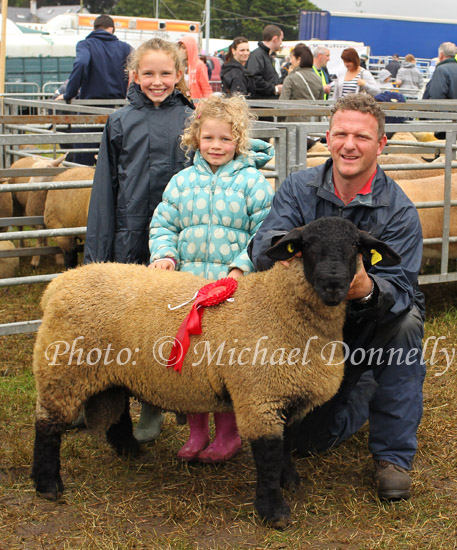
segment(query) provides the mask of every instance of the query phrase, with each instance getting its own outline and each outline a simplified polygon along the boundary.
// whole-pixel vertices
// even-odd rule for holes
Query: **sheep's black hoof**
[[[141,447],[138,441],[132,436],[131,439],[116,443],[110,442],[116,451],[119,457],[120,456],[135,457],[139,456]]]
[[[256,499],[255,507],[263,523],[268,526],[277,529],[285,529],[290,523],[290,508],[286,501],[281,497],[280,499],[276,498],[275,499],[261,498]]]
[[[55,482],[43,483],[39,483],[35,482],[36,489],[36,493],[38,497],[51,501],[58,501],[61,497],[64,490],[64,486],[60,478]]]
[[[287,490],[292,491],[296,490],[300,484],[300,477],[296,470],[293,464],[291,467],[285,468],[281,471],[280,484],[281,487]]]

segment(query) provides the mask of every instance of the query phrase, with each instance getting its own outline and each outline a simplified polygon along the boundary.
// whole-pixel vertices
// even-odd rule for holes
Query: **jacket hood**
[[[226,175],[231,176],[235,175],[242,169],[248,167],[252,167],[257,169],[261,168],[274,157],[274,147],[268,143],[258,139],[251,139],[251,149],[246,156],[239,155],[228,163],[220,167],[216,172],[222,172]],[[194,166],[201,172],[212,172],[210,166],[202,156],[199,150],[197,150],[194,159]]]
[[[416,66],[415,63],[409,62],[404,62],[402,66],[404,68],[414,68]]]
[[[377,79],[380,83],[384,83],[385,79],[388,77],[392,78],[392,74],[386,69],[382,69],[379,73],[377,77]]]
[[[437,64],[437,66],[442,65],[448,63],[453,63],[457,62],[457,60],[454,58],[447,58]]]
[[[254,160],[255,166],[258,169],[264,167],[268,162],[274,158],[274,147],[270,144],[262,140],[258,139],[251,139],[251,150],[248,154],[248,158]]]
[[[187,51],[188,65],[189,67],[193,67],[196,65],[198,58],[198,48],[197,43],[193,37],[189,36],[185,36],[179,39],[179,43],[181,43],[185,46]]]
[[[156,108],[146,95],[141,90],[140,86],[132,81],[129,87],[127,95],[127,98],[132,105],[139,109],[142,108]],[[160,108],[163,106],[176,105],[174,104],[182,103],[194,109],[195,108],[192,102],[182,94],[179,90],[175,89],[161,104]]]
[[[98,29],[93,31],[85,38],[95,38],[106,41],[117,41],[118,37],[111,33],[105,30],[101,29]]]

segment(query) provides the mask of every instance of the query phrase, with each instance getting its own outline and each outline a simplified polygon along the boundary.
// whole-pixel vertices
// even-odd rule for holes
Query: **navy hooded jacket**
[[[157,107],[142,93],[138,85],[132,84],[129,89],[128,97],[130,104],[116,111],[109,116],[102,138],[93,184],[89,209],[85,245],[84,263],[114,261],[124,263],[149,264],[148,236],[150,220],[166,186],[173,175],[184,168],[189,162],[180,146],[180,140],[186,122],[194,107],[177,89]]]
[[[125,70],[127,58],[132,48],[129,44],[121,41],[114,35],[104,29],[97,29],[92,32],[83,40],[76,44],[76,58],[68,82],[64,96],[65,101],[71,100],[79,94],[79,99],[122,99],[126,97],[128,80]]]
[[[415,304],[424,315],[423,293],[418,289],[417,283],[422,257],[422,232],[418,214],[414,205],[401,189],[379,166],[372,184],[372,192],[366,195],[359,195],[347,205],[335,195],[332,174],[332,159],[323,165],[293,173],[288,177],[276,192],[270,212],[252,241],[249,253],[256,268],[262,270],[272,267],[273,261],[266,256],[265,252],[273,243],[274,239],[285,234],[291,229],[305,225],[318,218],[329,216],[338,216],[350,220],[360,229],[368,232],[376,238],[386,243],[401,256],[401,264],[394,266],[364,266],[379,290],[378,298],[375,304],[360,309],[352,300],[349,304],[349,313],[369,319],[385,322],[408,311]]]

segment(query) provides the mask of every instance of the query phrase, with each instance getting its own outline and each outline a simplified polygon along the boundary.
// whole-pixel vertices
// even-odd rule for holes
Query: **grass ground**
[[[426,337],[442,337],[435,351],[429,346],[426,352],[428,372],[424,390],[424,416],[419,432],[419,448],[413,472],[414,496],[410,501],[385,505],[377,499],[371,480],[372,464],[367,448],[367,426],[343,445],[323,455],[295,460],[303,483],[295,493],[286,495],[292,509],[292,522],[288,530],[274,531],[258,523],[252,504],[256,475],[248,445],[244,444],[242,452],[227,464],[217,466],[180,464],[175,455],[187,436],[187,427],[176,425],[175,416],[167,413],[162,434],[156,443],[146,445],[140,457],[135,459],[119,459],[104,440],[82,431],[71,431],[64,438],[62,449],[62,476],[67,489],[60,503],[52,503],[37,498],[30,479],[34,430],[34,385],[31,368],[34,334],[0,337],[0,550],[153,549],[254,549],[399,550],[415,548],[422,550],[457,549],[455,518],[457,514],[457,357],[446,372],[442,348],[457,349],[457,285],[451,284],[425,288],[427,303]],[[44,285],[0,288],[0,318],[5,322],[40,318],[38,303]],[[54,268],[49,259],[44,261],[44,272],[53,272]],[[134,402],[133,417],[138,418],[139,406]],[[22,261],[22,275],[31,274]]]

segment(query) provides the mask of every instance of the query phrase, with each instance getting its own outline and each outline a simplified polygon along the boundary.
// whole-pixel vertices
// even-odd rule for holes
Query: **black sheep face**
[[[266,252],[267,256],[275,260],[289,260],[300,252],[302,256],[305,276],[325,305],[336,306],[344,300],[348,292],[352,280],[357,270],[358,254],[362,254],[364,258],[371,260],[373,253],[378,255],[377,265],[395,265],[400,263],[400,257],[388,246],[364,231],[360,231],[353,223],[345,219],[336,217],[321,218],[306,225],[292,230]]]

